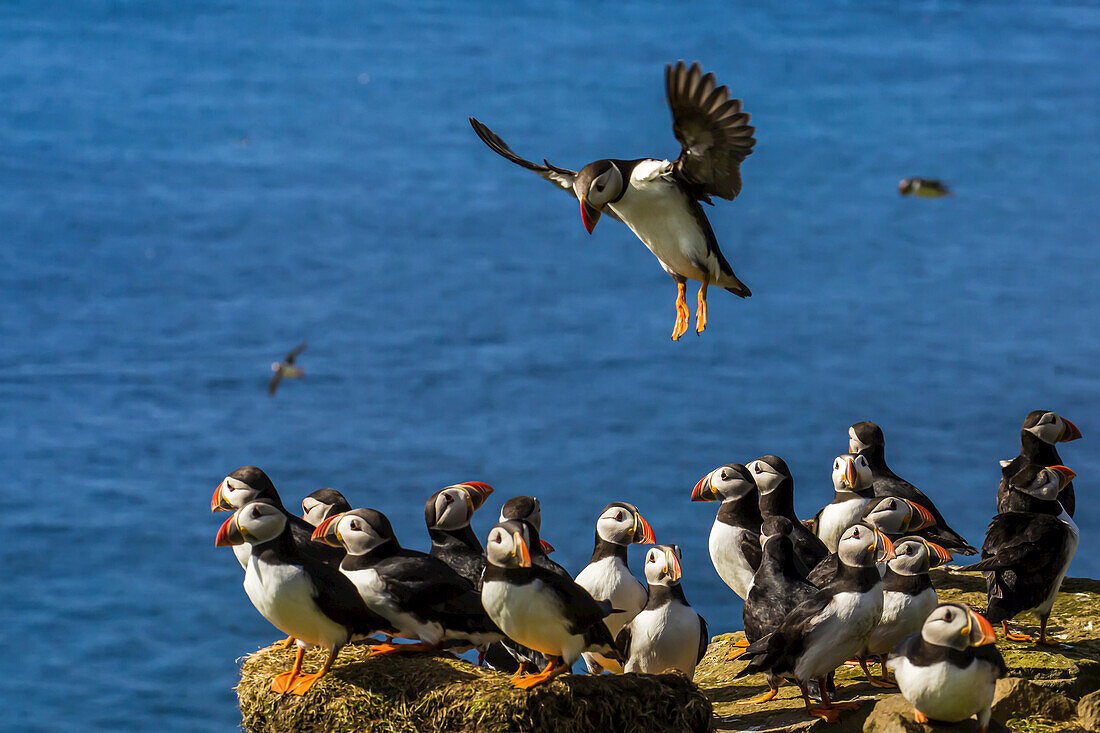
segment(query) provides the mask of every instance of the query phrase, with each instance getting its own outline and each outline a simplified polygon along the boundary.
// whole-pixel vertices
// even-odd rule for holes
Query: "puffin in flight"
[[[689,314],[686,298],[686,282],[689,278],[700,282],[695,329],[700,334],[707,326],[706,294],[709,285],[717,285],[744,299],[752,295],[750,289],[737,278],[721,251],[701,203],[711,204],[714,196],[732,201],[741,191],[740,163],[754,150],[754,130],[740,99],[731,99],[727,86],[718,86],[713,73],[703,73],[698,63],[688,66],[682,61],[665,67],[666,92],[673,119],[673,131],[682,148],[677,160],[645,158],[631,160],[603,159],[591,162],[578,171],[557,167],[544,160],[544,166],[519,157],[490,129],[471,116],[470,123],[483,142],[506,159],[536,173],[579,199],[583,224],[590,235],[603,212],[627,225],[656,257],[677,285],[676,320],[671,339],[677,340],[687,331]]]

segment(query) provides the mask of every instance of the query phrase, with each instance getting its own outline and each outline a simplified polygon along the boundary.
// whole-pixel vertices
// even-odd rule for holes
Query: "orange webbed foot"
[[[298,674],[293,670],[289,670],[274,677],[271,683],[270,689],[277,694],[284,694],[291,690],[298,678]]]
[[[1009,640],[1021,642],[1034,642],[1035,638],[1027,634],[1011,632],[1008,628],[1006,622],[1002,621],[1002,628],[1005,638]]]
[[[677,283],[678,291],[676,306],[677,315],[673,333],[672,334],[672,340],[676,341],[680,339],[687,331],[690,314],[686,302],[686,283]]]
[[[731,661],[736,659],[745,654],[746,650],[745,648],[737,648],[735,647],[729,651],[725,657],[725,661]]]
[[[914,719],[917,723],[924,724],[929,723],[929,718],[918,709],[914,708]]]
[[[778,688],[771,688],[763,693],[754,697],[735,703],[740,705],[761,704],[769,701],[776,697],[778,693]]]
[[[324,672],[300,674],[293,683],[289,690],[290,693],[299,696],[303,695],[313,686],[315,682],[323,676]]]
[[[813,717],[817,717],[830,723],[836,723],[839,719],[839,709],[835,707],[809,707],[806,712]]]

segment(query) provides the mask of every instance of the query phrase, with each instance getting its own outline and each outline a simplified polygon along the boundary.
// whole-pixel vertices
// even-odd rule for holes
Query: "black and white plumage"
[[[861,525],[855,525],[844,533],[838,547],[839,563],[837,572],[828,584],[785,616],[775,631],[749,646],[744,654],[750,662],[736,677],[761,672],[792,677],[800,686],[808,713],[832,722],[838,718],[838,710],[854,707],[849,703],[831,703],[826,692],[826,679],[836,667],[857,653],[866,642],[881,615],[883,601],[881,576],[875,565],[875,558],[879,548],[889,542],[884,536]],[[811,680],[817,680],[823,701],[820,706],[812,706],[807,686]]]
[[[893,541],[909,535],[925,536],[926,531],[935,526],[935,519],[929,510],[908,500],[897,497],[888,497],[874,500],[866,506],[862,521],[881,531]]]
[[[885,439],[882,429],[870,420],[853,424],[849,429],[849,453],[864,455],[870,466],[874,482],[874,496],[879,498],[898,497],[906,499],[927,509],[935,519],[936,526],[929,529],[925,536],[954,553],[969,555],[976,554],[977,550],[960,535],[949,527],[943,517],[930,498],[911,483],[899,477],[887,465],[884,454]]]
[[[673,545],[658,545],[648,551],[644,567],[648,586],[648,598],[644,609],[619,631],[616,642],[625,660],[623,667],[626,673],[656,674],[678,670],[691,678],[698,663],[706,653],[709,637],[706,622],[688,603],[680,583],[682,575],[680,547]]]
[[[883,582],[883,609],[880,619],[858,656],[862,669],[873,686],[894,687],[887,674],[886,657],[902,639],[920,630],[925,620],[938,604],[938,598],[928,573],[931,568],[945,563],[952,557],[945,549],[920,537],[903,537],[893,545],[895,557],[887,562]],[[867,660],[873,657],[879,658],[882,676],[876,680],[867,668]]]
[[[935,179],[916,177],[902,179],[899,183],[899,194],[903,196],[914,196],[920,198],[936,198],[953,195],[945,182]]]
[[[425,520],[431,542],[430,555],[443,561],[464,578],[476,589],[480,589],[482,575],[485,565],[484,549],[470,525],[473,515],[494,490],[489,484],[474,481],[449,486],[433,493],[425,502]]]
[[[306,350],[308,344],[302,343],[289,352],[282,361],[272,362],[271,369],[273,374],[268,386],[268,396],[274,396],[280,384],[283,379],[297,379],[305,376],[305,370],[295,364],[297,357]]]
[[[747,467],[760,493],[760,512],[764,521],[770,517],[784,517],[792,522],[791,538],[796,554],[805,567],[813,568],[830,554],[829,549],[817,536],[798,519],[794,507],[794,482],[786,463],[778,456],[768,455],[750,462]]]
[[[285,510],[266,499],[245,503],[220,526],[215,543],[219,547],[249,544],[252,548],[247,560],[244,582],[245,591],[258,611],[276,627],[297,640],[297,656],[293,669],[275,677],[270,688],[277,693],[303,694],[329,670],[339,651],[355,635],[367,635],[390,630],[390,625],[382,618],[368,609],[349,580],[333,567],[304,555],[293,537]],[[301,674],[304,649],[313,645],[325,648],[330,653],[321,670],[314,674]]]
[[[584,589],[568,578],[533,563],[533,557],[541,553],[537,529],[522,520],[508,520],[497,525],[490,531],[486,544],[487,564],[481,598],[485,611],[509,638],[521,645],[538,651],[551,659],[545,670],[535,675],[516,675],[512,680],[515,687],[530,688],[570,669],[584,651],[596,652],[607,658],[623,661],[604,619],[612,609],[609,602],[598,602]]]
[[[367,607],[387,620],[399,636],[420,641],[405,645],[389,643],[372,646],[372,655],[436,649],[442,647],[464,649],[483,646],[501,639],[503,635],[483,611],[478,594],[470,583],[439,558],[400,546],[388,519],[380,512],[370,509],[357,509],[327,518],[313,533],[316,541],[343,547],[347,553],[340,565],[341,572],[351,580]]]
[[[963,604],[946,602],[934,609],[924,622],[920,631],[909,636],[889,655],[888,665],[895,675],[901,693],[914,707],[916,722],[928,723],[929,719],[947,722],[958,722],[977,715],[980,733],[985,733],[989,724],[996,681],[1008,675],[1008,669],[1000,653],[993,644],[996,637],[990,622]]]
[[[872,478],[870,468],[865,457],[851,454],[843,454],[834,460],[831,477],[834,489],[834,500],[820,511],[814,520],[815,532],[831,553],[836,551],[840,537],[847,528],[861,521],[863,512],[873,495]]]
[[[1057,498],[1058,494],[1076,475],[1064,466],[1042,467],[1029,463],[1014,474],[1006,484],[1011,495],[1006,498],[1015,510],[997,514],[990,523],[982,549],[982,559],[969,569],[983,571],[987,582],[988,618],[994,623],[1001,623],[1007,637],[1014,640],[1031,640],[1030,636],[1010,634],[1006,623],[1021,612],[1032,612],[1040,622],[1039,644],[1046,644],[1045,629],[1056,596],[1079,542],[1079,529]]]
[[[338,490],[331,488],[322,488],[310,494],[302,500],[303,520],[315,527],[329,516],[347,511],[352,508],[350,504]]]
[[[555,166],[546,161],[542,165],[520,158],[493,131],[472,117],[469,121],[482,141],[504,158],[543,177],[579,199],[583,224],[590,234],[603,212],[626,224],[651,251],[678,286],[676,325],[672,336],[675,341],[687,331],[689,314],[685,299],[686,279],[700,281],[695,330],[701,333],[706,327],[706,293],[709,285],[717,285],[743,298],[752,293],[737,277],[721,252],[701,203],[710,204],[712,195],[732,201],[741,191],[740,165],[755,145],[749,114],[743,112],[741,99],[730,99],[728,87],[717,85],[713,73],[704,74],[697,63],[687,66],[683,61],[665,67],[666,92],[673,119],[673,130],[682,150],[676,161],[648,158],[631,160],[603,159],[588,164],[576,171]]]
[[[734,463],[716,468],[697,482],[692,493],[691,501],[717,501],[721,502],[709,536],[709,550],[712,562],[721,579],[742,599],[746,598],[753,576],[761,561],[761,553],[759,541],[761,522],[758,491],[751,474],[745,466]]]
[[[310,540],[314,527],[302,518],[287,512],[270,478],[257,466],[243,466],[225,477],[215,490],[211,502],[211,512],[235,511],[251,501],[266,500],[286,516],[295,543],[301,553],[305,556],[337,566],[343,556],[343,552],[336,548],[319,545]],[[251,551],[251,543],[241,543],[233,547],[234,553],[243,568],[247,568],[248,557]]]
[[[1056,448],[1057,443],[1073,441],[1081,438],[1082,434],[1075,424],[1054,412],[1036,409],[1027,415],[1021,428],[1020,439],[1021,446],[1018,458],[1023,460],[1021,466],[1029,463],[1045,467],[1061,465],[1062,461]],[[1071,481],[1059,494],[1058,499],[1070,517],[1075,514],[1075,499],[1074,488]],[[1011,493],[1002,485],[998,490],[997,512],[1007,511],[1002,502]]]
[[[615,611],[604,620],[613,638],[620,629],[640,612],[647,602],[647,589],[631,574],[627,562],[627,549],[630,544],[653,544],[655,540],[653,530],[634,505],[623,502],[612,502],[603,509],[596,522],[594,550],[589,563],[575,578],[576,584],[583,588],[597,601],[609,601]],[[593,652],[585,652],[584,659],[590,672],[595,674],[604,669],[616,673],[622,673],[621,661]]]
[[[538,532],[542,532],[541,517],[541,505],[537,497],[522,495],[508,499],[502,506],[499,521],[503,522],[512,519],[522,520],[531,524]],[[572,575],[563,567],[548,557],[555,551],[554,546],[540,536],[539,542],[542,552],[533,557],[533,561],[546,568],[563,574],[572,579]]]

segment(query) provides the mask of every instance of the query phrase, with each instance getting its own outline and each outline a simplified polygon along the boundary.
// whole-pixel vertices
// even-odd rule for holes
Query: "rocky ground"
[[[739,634],[716,636],[695,675],[696,688],[680,675],[599,677],[567,676],[531,693],[511,689],[504,676],[443,655],[367,659],[363,647],[345,648],[331,673],[304,697],[274,695],[269,689],[271,676],[291,666],[292,652],[271,648],[262,650],[245,659],[238,693],[244,726],[249,731],[509,731],[522,730],[619,732],[624,731],[733,731],[873,731],[885,733],[972,730],[973,724],[933,727],[916,723],[902,697],[867,685],[858,669],[841,668],[836,677],[842,698],[862,703],[860,709],[845,713],[836,725],[808,719],[798,690],[788,685],[769,703],[748,706],[737,703],[767,689],[762,675],[733,679],[744,663],[724,659]],[[1053,611],[1048,635],[1055,643],[1045,648],[1028,643],[997,641],[1012,675],[999,683],[994,709],[995,730],[1045,733],[1100,730],[1100,581],[1067,578]],[[981,612],[985,605],[984,580],[976,573],[934,571],[933,579],[942,600],[962,600]],[[319,665],[322,656],[316,649],[308,656],[307,670]],[[1039,629],[1019,624],[1015,629],[1037,633]]]

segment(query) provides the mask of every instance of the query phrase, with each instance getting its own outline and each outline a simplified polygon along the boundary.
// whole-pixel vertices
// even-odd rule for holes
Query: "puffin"
[[[750,663],[737,674],[736,678],[759,672],[771,672],[776,675],[792,677],[801,689],[807,713],[835,723],[841,709],[854,709],[857,704],[830,702],[825,679],[841,664],[854,655],[863,647],[881,616],[883,605],[882,579],[874,561],[880,548],[885,548],[887,558],[894,556],[890,541],[880,533],[858,524],[845,531],[838,546],[839,563],[837,572],[831,581],[785,616],[774,632],[749,645],[745,654]],[[817,680],[821,695],[821,705],[813,705],[809,696],[808,683]]]
[[[400,546],[387,516],[373,509],[360,508],[329,517],[312,534],[315,541],[342,547],[346,553],[339,570],[350,579],[362,600],[370,610],[386,619],[397,632],[395,636],[419,640],[412,644],[383,643],[371,646],[370,655],[375,656],[404,652],[430,651],[441,648],[466,649],[485,646],[504,637],[501,631],[484,613],[476,589],[441,559]]]
[[[631,573],[627,564],[627,549],[630,544],[655,544],[654,531],[634,505],[623,502],[612,502],[605,507],[597,519],[594,550],[589,563],[575,578],[576,584],[583,588],[597,601],[610,601],[614,610],[604,621],[613,638],[621,628],[642,610],[646,604],[648,595],[646,589]],[[584,652],[584,659],[590,673],[597,674],[604,669],[616,673],[622,673],[621,661],[592,652]]]
[[[942,565],[951,559],[951,555],[943,548],[921,537],[912,536],[902,538],[893,544],[895,557],[887,562],[883,582],[883,610],[877,625],[857,657],[870,684],[877,687],[894,687],[887,674],[886,657],[900,641],[920,630],[924,621],[937,605],[938,598],[928,573],[931,568]],[[867,661],[871,657],[878,657],[881,669],[881,678],[875,679],[868,670]]]
[[[1056,465],[1062,465],[1062,461],[1056,448],[1057,443],[1073,441],[1081,438],[1082,434],[1075,424],[1054,412],[1042,410],[1034,410],[1026,416],[1021,429],[1020,438],[1021,446],[1019,456],[1027,462],[1046,467]],[[1058,499],[1070,517],[1074,516],[1075,506],[1075,496],[1072,482],[1059,494]],[[1001,502],[1010,492],[1006,489],[998,489],[997,512],[1005,511]],[[1008,460],[1001,465],[1008,465]]]
[[[920,198],[938,198],[948,196],[953,196],[946,183],[937,179],[911,177],[900,180],[898,187],[901,196],[914,196]]]
[[[278,361],[271,364],[272,376],[268,386],[268,397],[273,397],[283,379],[297,379],[305,376],[305,370],[295,364],[297,357],[306,350],[308,344],[302,343],[289,352],[282,361]]]
[[[714,469],[696,483],[691,496],[692,501],[721,501],[709,537],[709,550],[713,566],[721,578],[740,598],[745,599],[754,574],[761,561],[761,551],[759,541],[762,520],[759,505],[759,493],[751,473],[744,465],[732,463]]]
[[[658,674],[678,670],[691,679],[696,666],[705,655],[709,641],[706,621],[688,603],[680,582],[682,576],[681,551],[677,545],[658,545],[648,550],[645,562],[645,574],[648,585],[648,599],[642,611],[620,630],[615,641],[625,660],[623,667],[626,673]]]
[[[935,519],[927,509],[911,501],[896,497],[891,497],[876,500],[869,504],[865,510],[862,520],[884,533],[893,541],[903,536],[920,534],[929,528],[935,526]]]
[[[1015,641],[1033,641],[1032,636],[1008,632],[1007,622],[1021,612],[1030,611],[1040,622],[1039,644],[1046,644],[1045,629],[1059,588],[1077,549],[1080,533],[1077,526],[1056,497],[1075,476],[1071,469],[1060,465],[1044,467],[1028,463],[1006,482],[1013,511],[996,514],[988,527],[980,561],[968,569],[983,571],[987,582],[988,607],[987,616],[992,623],[1000,623],[1006,637]]]
[[[310,494],[302,500],[303,519],[314,528],[329,515],[351,510],[351,505],[338,490],[331,488],[322,488]]]
[[[943,517],[930,498],[912,484],[896,475],[886,464],[884,453],[885,440],[883,432],[879,426],[870,421],[864,421],[852,425],[849,429],[849,453],[863,455],[870,465],[873,478],[874,496],[878,498],[897,497],[906,499],[929,510],[935,520],[936,528],[930,531],[929,538],[954,553],[969,555],[976,554],[977,550],[966,542],[964,538],[949,527]]]
[[[760,565],[753,578],[743,608],[743,623],[748,644],[758,641],[777,629],[785,617],[798,606],[818,593],[818,588],[808,581],[806,569],[796,555],[790,535],[793,528],[792,522],[785,517],[771,517],[764,521],[761,528],[762,554]],[[757,704],[769,701],[775,697],[780,687],[780,678],[769,671],[767,675],[769,689],[760,695],[740,702],[738,704]],[[744,649],[735,649],[726,659],[735,659],[744,653]]]
[[[834,489],[834,499],[819,512],[814,521],[815,531],[830,553],[836,552],[840,537],[847,528],[861,520],[865,508],[873,495],[871,471],[866,458],[858,455],[844,454],[834,460],[831,476]]]
[[[890,654],[887,664],[894,673],[902,695],[913,706],[916,723],[924,724],[934,720],[948,722],[959,722],[977,715],[980,733],[985,733],[989,725],[996,681],[1008,675],[1008,669],[1000,653],[993,644],[997,637],[989,621],[961,603],[944,603],[935,608],[924,622],[920,631],[909,636]]]
[[[622,657],[604,620],[613,609],[608,601],[598,602],[583,588],[568,578],[544,568],[532,561],[541,551],[537,529],[523,520],[507,520],[494,526],[488,535],[486,543],[487,564],[481,596],[481,602],[487,614],[509,638],[519,644],[545,654],[549,661],[543,671],[532,675],[516,674],[511,681],[514,687],[525,689],[544,683],[556,676],[571,669],[584,651],[591,651],[622,663]]]
[[[673,120],[673,131],[682,148],[675,161],[651,158],[627,160],[603,159],[589,163],[577,171],[555,166],[546,161],[542,165],[520,158],[493,131],[471,116],[469,120],[476,134],[489,148],[513,163],[534,172],[578,199],[584,228],[591,234],[603,212],[627,225],[648,248],[677,285],[676,318],[672,339],[677,341],[688,329],[689,312],[686,300],[686,280],[700,281],[696,314],[696,333],[703,333],[707,324],[707,287],[714,284],[742,298],[751,297],[751,290],[738,279],[722,252],[701,203],[712,204],[711,196],[732,201],[741,191],[740,166],[755,145],[749,114],[743,111],[740,99],[731,99],[727,86],[718,86],[713,73],[704,73],[697,62],[689,66],[682,61],[665,67],[666,93]]]
[[[425,502],[425,520],[431,541],[430,555],[443,561],[464,578],[476,589],[480,589],[482,572],[485,566],[484,550],[478,538],[469,525],[473,515],[494,490],[489,484],[474,481],[449,486],[434,492]]]
[[[258,467],[249,465],[239,468],[224,478],[215,490],[211,500],[211,512],[236,510],[251,501],[264,499],[286,515],[293,538],[301,553],[336,567],[344,555],[338,548],[320,546],[310,541],[314,527],[303,519],[288,512],[269,477]],[[251,544],[239,543],[233,547],[235,555],[243,568],[247,568],[248,557],[251,551]]]
[[[830,554],[829,549],[818,537],[797,518],[794,508],[794,482],[786,463],[780,457],[769,455],[750,462],[747,467],[755,482],[760,494],[759,506],[763,520],[775,516],[782,516],[790,520],[792,524],[791,539],[794,544],[796,554],[805,567],[813,568]]]
[[[498,522],[514,519],[526,521],[532,525],[537,531],[541,532],[541,505],[537,497],[521,495],[508,499],[502,506]],[[571,579],[572,575],[563,567],[548,557],[555,549],[552,544],[540,537],[539,541],[542,552],[532,559],[548,569],[564,574]]]
[[[248,502],[234,512],[219,528],[215,542],[217,548],[248,544],[253,548],[248,556],[243,587],[256,609],[270,622],[297,642],[297,652],[293,668],[276,676],[271,683],[271,691],[304,695],[316,681],[328,672],[342,647],[355,636],[391,631],[390,625],[385,619],[369,610],[350,581],[337,570],[302,553],[292,532],[285,510],[267,498]],[[328,657],[317,673],[301,673],[304,651],[311,646],[320,646],[328,651]]]

